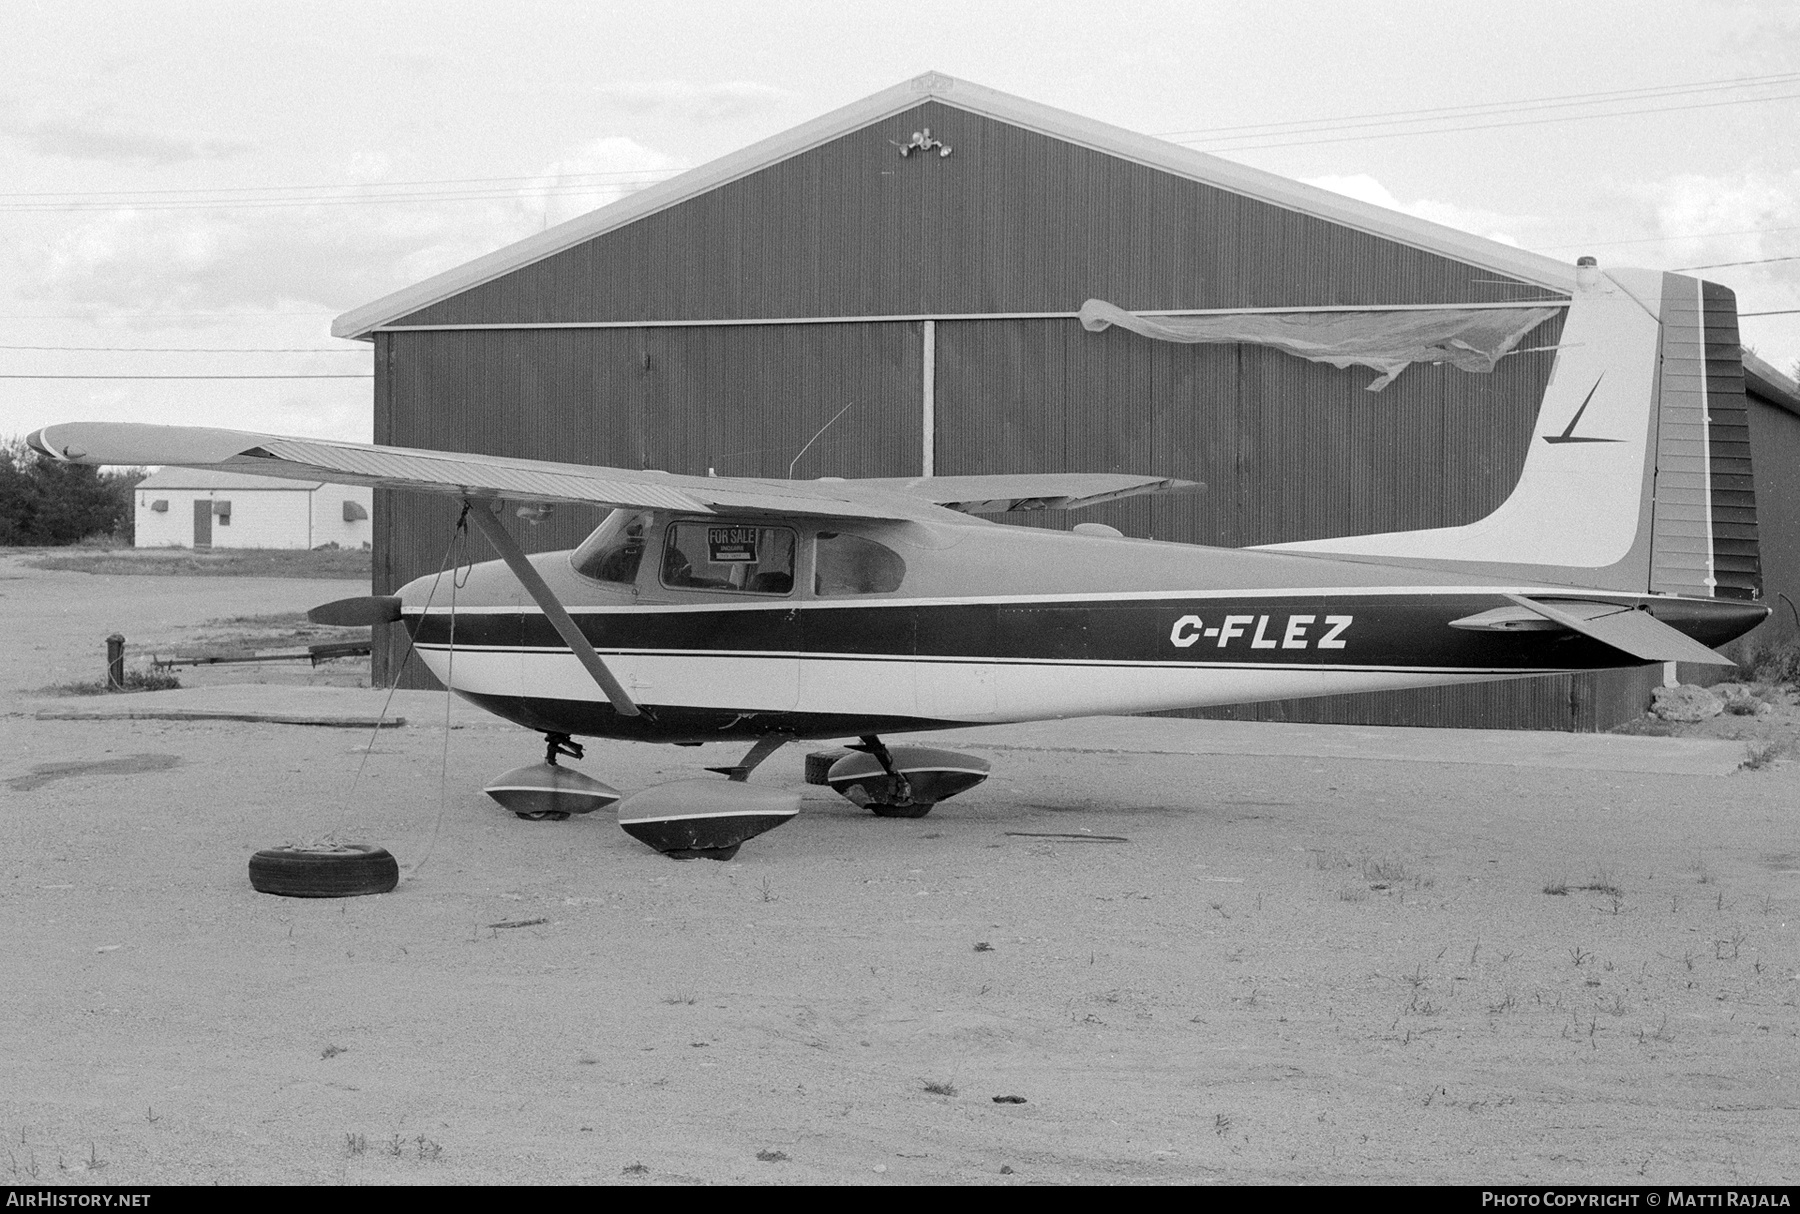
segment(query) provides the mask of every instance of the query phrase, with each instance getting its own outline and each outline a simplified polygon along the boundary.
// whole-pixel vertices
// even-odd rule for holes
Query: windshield
[[[580,575],[600,581],[631,584],[636,581],[652,519],[651,512],[615,509],[571,555],[571,565]]]

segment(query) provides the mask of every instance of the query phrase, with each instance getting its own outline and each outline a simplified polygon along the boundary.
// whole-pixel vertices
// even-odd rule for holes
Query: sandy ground
[[[966,735],[960,745],[995,761],[994,779],[918,821],[879,820],[814,787],[798,821],[749,843],[731,864],[668,862],[623,835],[606,816],[531,824],[502,813],[478,791],[491,775],[539,756],[534,738],[467,708],[426,693],[402,694],[403,729],[367,731],[211,721],[38,719],[37,712],[95,703],[33,694],[54,683],[97,677],[106,633],[168,643],[204,619],[289,612],[356,590],[347,583],[105,576],[37,571],[0,558],[0,789],[0,1162],[12,1183],[921,1182],[1267,1182],[1796,1183],[1800,1121],[1800,841],[1793,762],[1735,771],[1738,742],[1113,721]],[[255,894],[244,869],[253,849],[333,833],[389,846],[406,872],[394,895],[314,903]],[[690,775],[735,753],[596,743],[581,768],[627,790]],[[168,702],[379,703],[380,695],[238,668]],[[801,788],[799,746],[774,757],[756,778]]]

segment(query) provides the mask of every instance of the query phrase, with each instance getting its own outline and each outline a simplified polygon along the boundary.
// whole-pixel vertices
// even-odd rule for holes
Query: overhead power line
[[[1408,110],[1387,111],[1309,119],[1163,132],[1157,137],[1170,138],[1261,138],[1283,133],[1314,133],[1299,128],[1329,131],[1351,129],[1361,126],[1433,121],[1560,108],[1646,100],[1742,88],[1765,88],[1800,83],[1800,71],[1766,75],[1596,92]]]
[[[1727,268],[1795,261],[1800,261],[1800,255],[1786,256],[1681,267],[1674,267],[1672,272],[1681,272],[1721,268]]]
[[[0,192],[0,212],[112,210],[128,207],[145,210],[256,209],[320,206],[419,204],[517,199],[532,183],[545,182],[534,195],[563,197],[634,191],[686,170],[596,170],[553,176],[543,173],[503,176],[206,188],[47,192]],[[1795,99],[1800,93],[1734,97],[1715,101],[1569,114],[1500,122],[1470,121],[1550,110],[1603,107],[1749,89],[1768,89],[1800,84],[1800,72],[1783,73],[1514,100],[1167,132],[1158,136],[1189,144],[1223,144],[1216,150],[1233,152],[1425,134],[1443,134]],[[1413,130],[1374,130],[1370,128],[1408,126]]]
[[[153,374],[149,375],[87,374],[0,374],[0,379],[42,380],[254,380],[339,379],[373,379],[373,374],[350,374],[319,373],[315,374]]]
[[[0,350],[107,352],[146,353],[304,353],[369,354],[369,347],[299,348],[143,347],[37,345],[0,345]]]
[[[132,190],[0,192],[0,198],[46,198],[78,195],[83,197],[176,195],[205,196],[232,193],[259,193],[295,191],[346,189],[386,189],[419,186],[478,185],[540,181],[553,175],[542,172],[515,176],[351,182],[265,186],[194,187]],[[649,174],[682,172],[678,170],[598,170],[554,175],[559,180],[566,178],[634,178]]]
[[[1743,235],[1755,235],[1796,231],[1800,231],[1800,225],[1783,226],[1704,233],[1694,232],[1651,237],[1606,241],[1584,241],[1553,246],[1539,246],[1538,252],[1579,249],[1613,247],[1627,245],[1670,242],[1680,240],[1701,240]]]
[[[1800,93],[1788,93],[1771,96],[1739,98],[1722,101],[1573,115],[1492,123],[1447,126],[1407,131],[1393,131],[1319,139],[1289,140],[1275,143],[1239,144],[1213,149],[1220,152],[1235,152],[1316,145],[1408,136],[1442,134],[1458,134],[1467,132],[1659,113],[1667,113],[1800,98]],[[1185,139],[1176,142],[1187,143],[1219,142],[1217,140]]]
[[[403,203],[434,203],[468,201],[516,201],[522,197],[519,188],[446,192],[394,192],[351,195],[311,195],[282,198],[203,198],[141,201],[131,200],[0,203],[0,213],[107,211],[251,210],[324,206],[352,206]],[[551,185],[534,192],[531,197],[559,197],[633,192],[673,174],[659,174],[635,180],[593,185]]]

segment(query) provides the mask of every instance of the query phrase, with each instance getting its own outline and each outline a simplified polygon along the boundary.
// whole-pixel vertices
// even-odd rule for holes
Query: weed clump
[[[180,678],[173,671],[156,668],[144,669],[132,668],[124,671],[122,685],[116,688],[111,686],[104,680],[88,682],[73,682],[54,686],[48,690],[56,694],[69,695],[102,695],[117,692],[140,692],[174,690],[181,688]]]

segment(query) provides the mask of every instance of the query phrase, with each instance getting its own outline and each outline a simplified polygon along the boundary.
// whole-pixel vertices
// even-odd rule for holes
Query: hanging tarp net
[[[1115,325],[1149,338],[1184,343],[1247,343],[1273,346],[1298,357],[1343,368],[1360,365],[1382,372],[1367,388],[1379,392],[1412,363],[1447,363],[1469,372],[1488,373],[1533,328],[1557,314],[1559,307],[1332,312],[1252,312],[1175,316],[1140,316],[1101,300],[1088,300],[1078,314],[1084,327],[1094,333]]]

